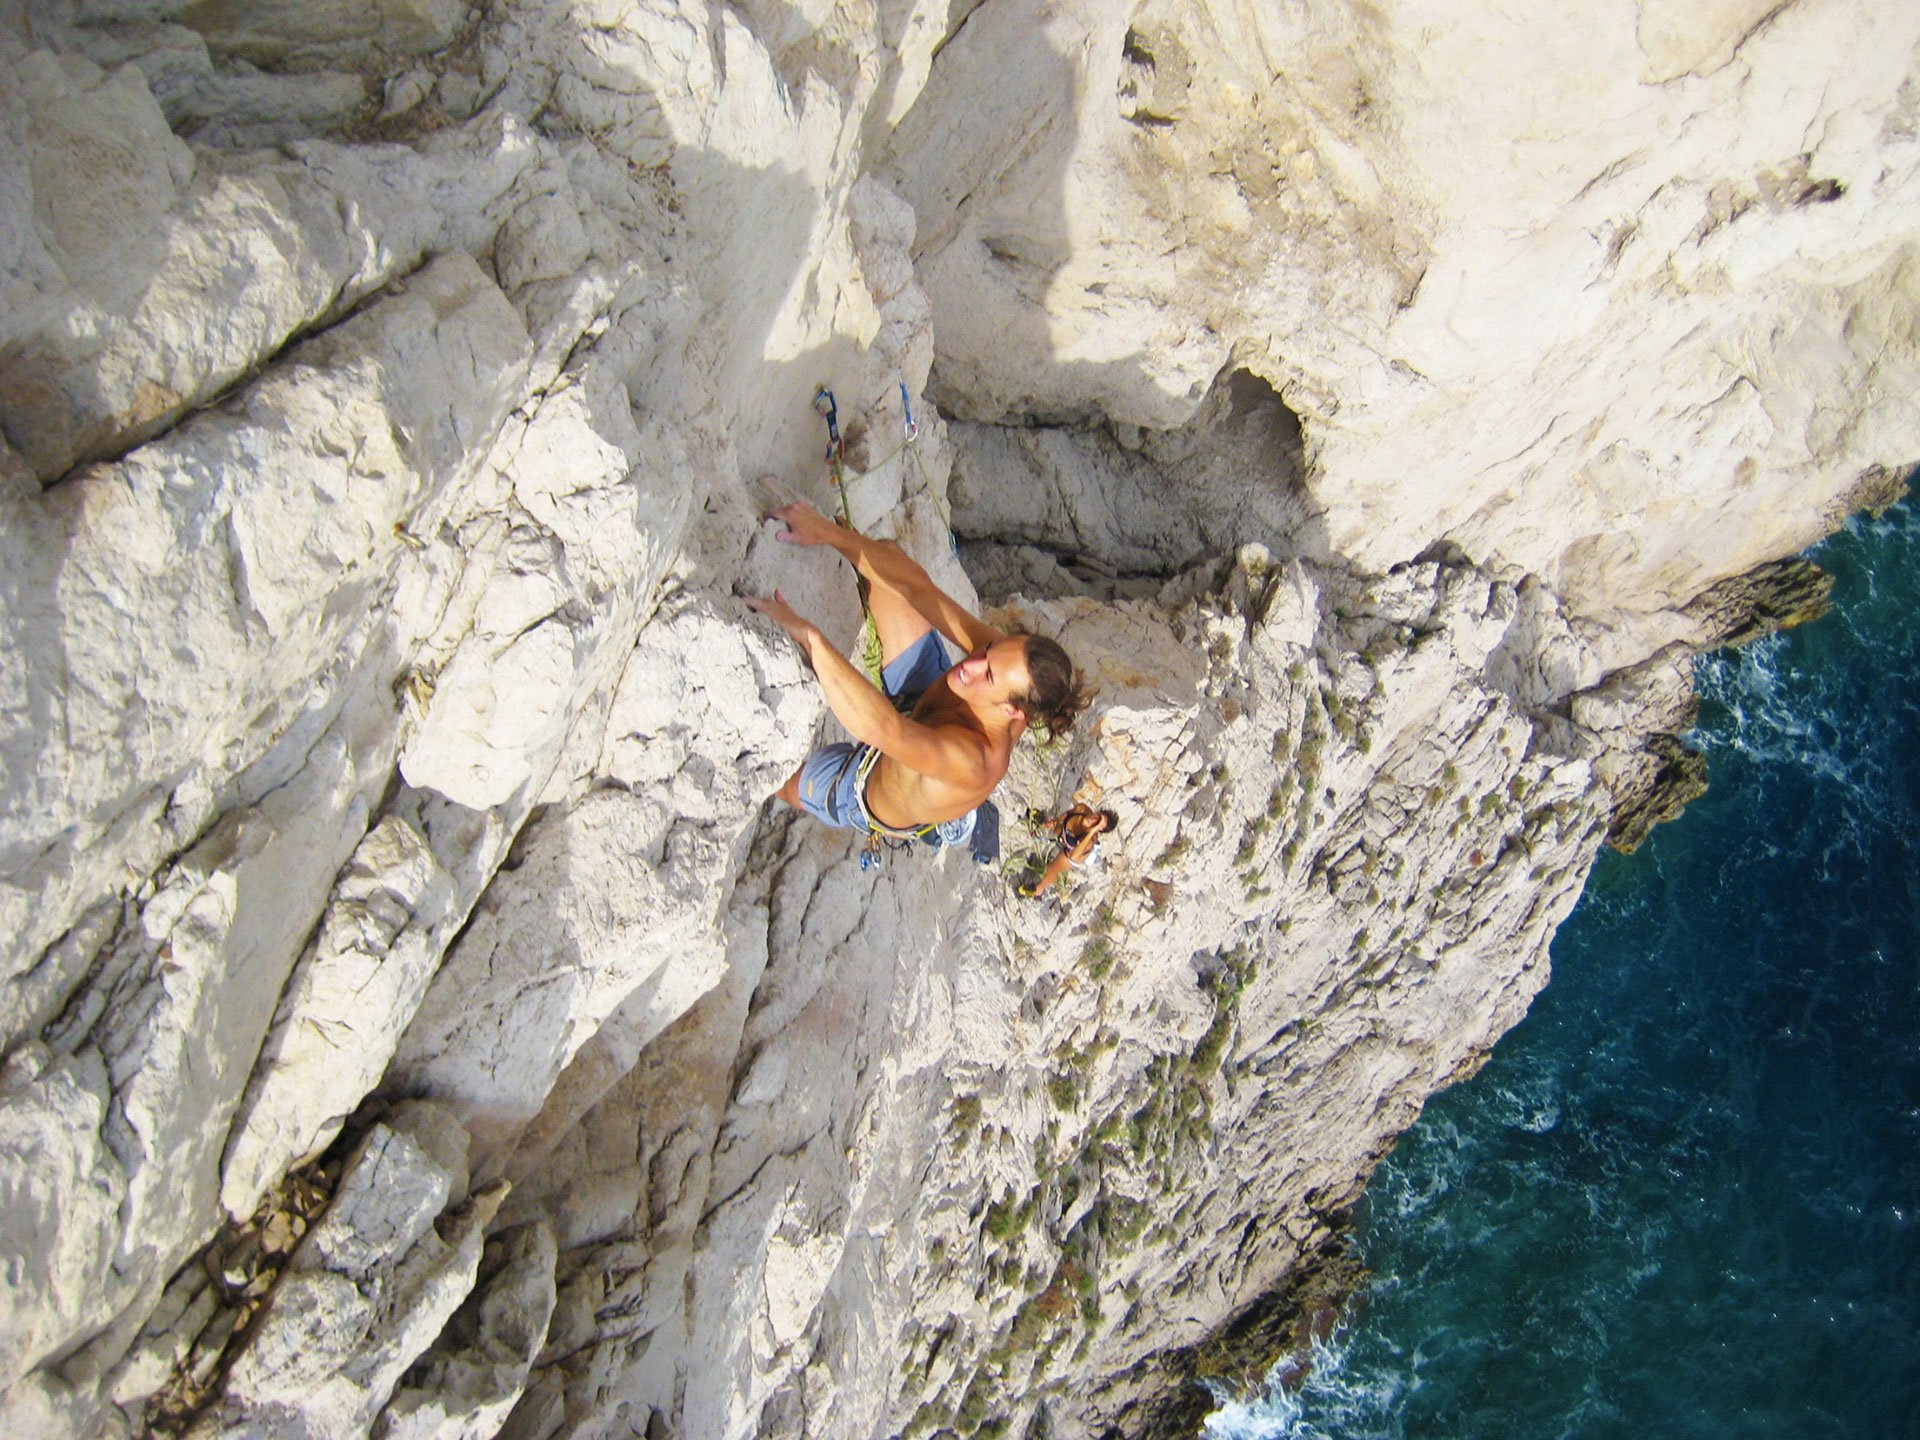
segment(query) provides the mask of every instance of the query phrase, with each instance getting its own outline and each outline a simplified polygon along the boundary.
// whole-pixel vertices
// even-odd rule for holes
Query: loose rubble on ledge
[[[1629,846],[1693,794],[1691,656],[1819,610],[1820,577],[1790,557],[1863,505],[1888,504],[1920,450],[1920,12],[1891,0],[1729,0],[1672,17],[1616,0],[1439,25],[1417,4],[903,3],[48,0],[0,18],[0,1201],[0,1432],[41,1437],[1092,1436],[1188,1433],[1205,1376],[1244,1382],[1338,1299],[1347,1216],[1373,1168],[1434,1091],[1472,1072],[1548,979],[1548,945],[1605,840]],[[832,558],[773,544],[762,477],[828,504],[815,390],[839,396],[855,524],[905,545],[952,594],[1062,639],[1100,689],[1070,738],[1022,746],[1002,790],[1004,865],[928,851],[863,869],[856,845],[767,801],[830,722],[799,656],[737,598],[781,588],[851,647],[860,612]],[[1041,845],[1018,817],[1081,799],[1119,818],[1095,865],[1037,902],[1014,893]]]

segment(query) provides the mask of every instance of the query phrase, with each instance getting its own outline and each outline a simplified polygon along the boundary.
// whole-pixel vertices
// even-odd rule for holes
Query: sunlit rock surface
[[[1605,838],[1630,845],[1693,790],[1691,654],[1820,608],[1818,578],[1776,563],[1899,486],[1920,451],[1920,11],[1885,0],[1576,5],[1531,18],[1382,4],[745,4],[58,0],[0,10],[0,603],[0,1429],[15,1435],[652,1436],[1149,1433],[1193,1348],[1330,1251],[1372,1166],[1435,1089],[1472,1070],[1547,979],[1547,945]],[[836,559],[776,543],[763,511],[796,493],[904,544],[957,596],[1065,640],[1100,689],[1071,738],[1022,745],[1003,789],[1004,865],[922,850],[863,868],[858,846],[767,801],[833,722],[793,648],[737,598],[778,588],[851,650],[861,616]],[[1119,818],[1096,863],[1039,903],[1013,893],[1041,848],[1022,816],[1081,798]],[[837,396],[847,484],[829,487],[814,394]]]

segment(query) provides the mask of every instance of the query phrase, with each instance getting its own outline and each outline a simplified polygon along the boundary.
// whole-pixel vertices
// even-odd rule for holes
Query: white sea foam
[[[1835,690],[1841,678],[1825,672],[1810,676],[1796,669],[1788,633],[1781,632],[1755,641],[1739,650],[1721,652],[1703,659],[1696,669],[1696,683],[1703,699],[1725,712],[1697,728],[1688,738],[1710,754],[1720,750],[1740,752],[1762,765],[1784,765],[1856,794],[1862,790],[1862,747],[1848,733],[1852,712],[1846,695]]]
[[[1399,1417],[1406,1392],[1417,1383],[1417,1356],[1410,1366],[1358,1364],[1348,1335],[1338,1332],[1331,1342],[1316,1341],[1310,1350],[1311,1371],[1296,1391],[1281,1387],[1271,1375],[1265,1394],[1253,1400],[1229,1400],[1205,1422],[1204,1434],[1211,1440],[1400,1440],[1402,1433]]]
[[[1561,1118],[1561,1108],[1557,1097],[1554,1076],[1542,1073],[1524,1075],[1525,1084],[1498,1087],[1493,1090],[1488,1109],[1489,1118],[1506,1127],[1536,1134],[1548,1133],[1557,1127]]]

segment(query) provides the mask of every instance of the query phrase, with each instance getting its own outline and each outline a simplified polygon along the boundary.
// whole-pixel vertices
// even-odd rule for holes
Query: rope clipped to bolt
[[[814,397],[813,408],[825,420],[829,438],[825,456],[842,523],[850,532],[859,533],[852,521],[846,490],[844,459],[844,443],[839,427],[836,401],[832,391],[822,384]],[[877,688],[885,689],[881,682],[884,660],[875,622],[869,601],[870,590],[869,581],[856,570],[856,586],[864,618],[861,643],[861,656],[864,667]]]

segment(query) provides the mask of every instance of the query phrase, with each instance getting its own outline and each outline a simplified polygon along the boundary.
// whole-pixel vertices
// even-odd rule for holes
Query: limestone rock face
[[[1820,609],[1820,579],[1787,558],[1863,504],[1888,504],[1920,451],[1920,13],[1889,0],[1576,5],[1466,19],[1416,3],[853,3],[57,0],[0,10],[0,1256],[0,1433],[45,1436],[699,1437],[1141,1433],[1193,1347],[1333,1252],[1369,1171],[1433,1090],[1471,1072],[1547,979],[1547,947],[1604,839],[1628,845],[1693,792],[1691,655]],[[794,648],[738,598],[779,590],[852,654],[862,643],[855,588],[834,555],[782,544],[763,513],[797,494],[903,545],[960,601],[1063,639],[1099,689],[1081,728],[1015,751],[999,866],[929,849],[880,855],[767,799],[835,724]],[[1024,814],[1082,800],[1116,815],[1097,862],[1036,903],[1013,888],[1048,852]]]
[[[9,146],[7,188],[16,218],[35,221],[14,231],[5,281],[9,302],[0,341],[0,395],[6,439],[48,484],[82,461],[113,456],[161,430],[257,368],[302,331],[327,324],[440,249],[473,248],[491,229],[478,213],[504,192],[529,155],[510,127],[482,126],[461,142],[414,149],[301,145],[297,155],[200,153],[174,136],[138,68],[126,64],[108,73],[80,57],[35,51],[14,61],[0,98],[20,147]],[[193,244],[171,243],[168,235],[185,233]]]
[[[606,748],[590,771],[598,786],[521,831],[519,864],[496,880],[441,969],[391,1062],[391,1084],[402,1092],[432,1094],[460,1114],[485,1155],[492,1156],[540,1114],[561,1075],[591,1039],[609,1043],[609,1024],[636,1053],[718,981],[727,964],[718,921],[762,801],[799,763],[820,707],[792,654],[704,602],[671,601],[633,652],[605,715]]]
[[[222,1204],[231,1215],[251,1215],[267,1190],[292,1168],[317,1157],[338,1134],[343,1122],[381,1077],[379,1058],[389,1054],[415,1013],[440,957],[434,922],[445,919],[454,888],[417,827],[392,813],[372,828],[346,864],[324,916],[320,937],[292,974],[229,1143],[222,1170]]]
[[[1308,436],[1308,486],[1331,551],[1378,570],[1445,539],[1481,561],[1542,576],[1582,614],[1646,611],[1826,533],[1877,450],[1908,463],[1915,443],[1891,399],[1913,388],[1919,16],[1887,3],[1659,7],[1593,0],[1544,15],[1435,16],[1426,5],[1096,3],[1071,9],[1014,0],[977,9],[945,49],[917,106],[890,140],[889,173],[920,219],[920,271],[940,319],[939,399],[970,421],[1104,419],[1165,430],[1187,421],[1224,369],[1243,365],[1283,394]]]
[[[328,1211],[291,1258],[251,1336],[226,1375],[222,1397],[187,1432],[197,1440],[226,1435],[346,1436],[367,1434],[403,1372],[443,1328],[474,1284],[485,1226],[499,1204],[500,1191],[478,1193],[464,1206],[465,1165],[448,1166],[404,1130],[376,1124],[348,1164]],[[417,1107],[406,1119],[436,1127],[443,1143],[449,1118]]]
[[[731,977],[649,1048],[536,1181],[586,1242],[564,1253],[557,1325],[567,1337],[545,1412],[599,1434],[641,1393],[682,1396],[676,1413],[692,1433],[882,1434],[951,1420],[977,1386],[1019,1428],[1043,1408],[1075,1433],[1131,1424],[1154,1387],[1153,1356],[1258,1294],[1315,1244],[1419,1103],[1517,1020],[1546,975],[1545,943],[1575,897],[1606,820],[1587,745],[1559,751],[1484,674],[1520,609],[1511,591],[1468,568],[1429,565],[1371,587],[1250,549],[1237,567],[1188,580],[1155,601],[1035,603],[1018,617],[1062,635],[1104,685],[1098,726],[1060,753],[1023,756],[1003,795],[1010,810],[1058,807],[1071,791],[1116,811],[1124,841],[1059,904],[1019,905],[1004,879],[952,857],[892,861],[868,876],[846,865],[846,841],[808,830],[763,899],[743,884],[729,922]],[[891,1323],[879,1336],[858,1318],[880,1304]],[[1188,1234],[1235,1238],[1231,1245],[1183,1246]],[[873,1373],[871,1390],[833,1377]]]

